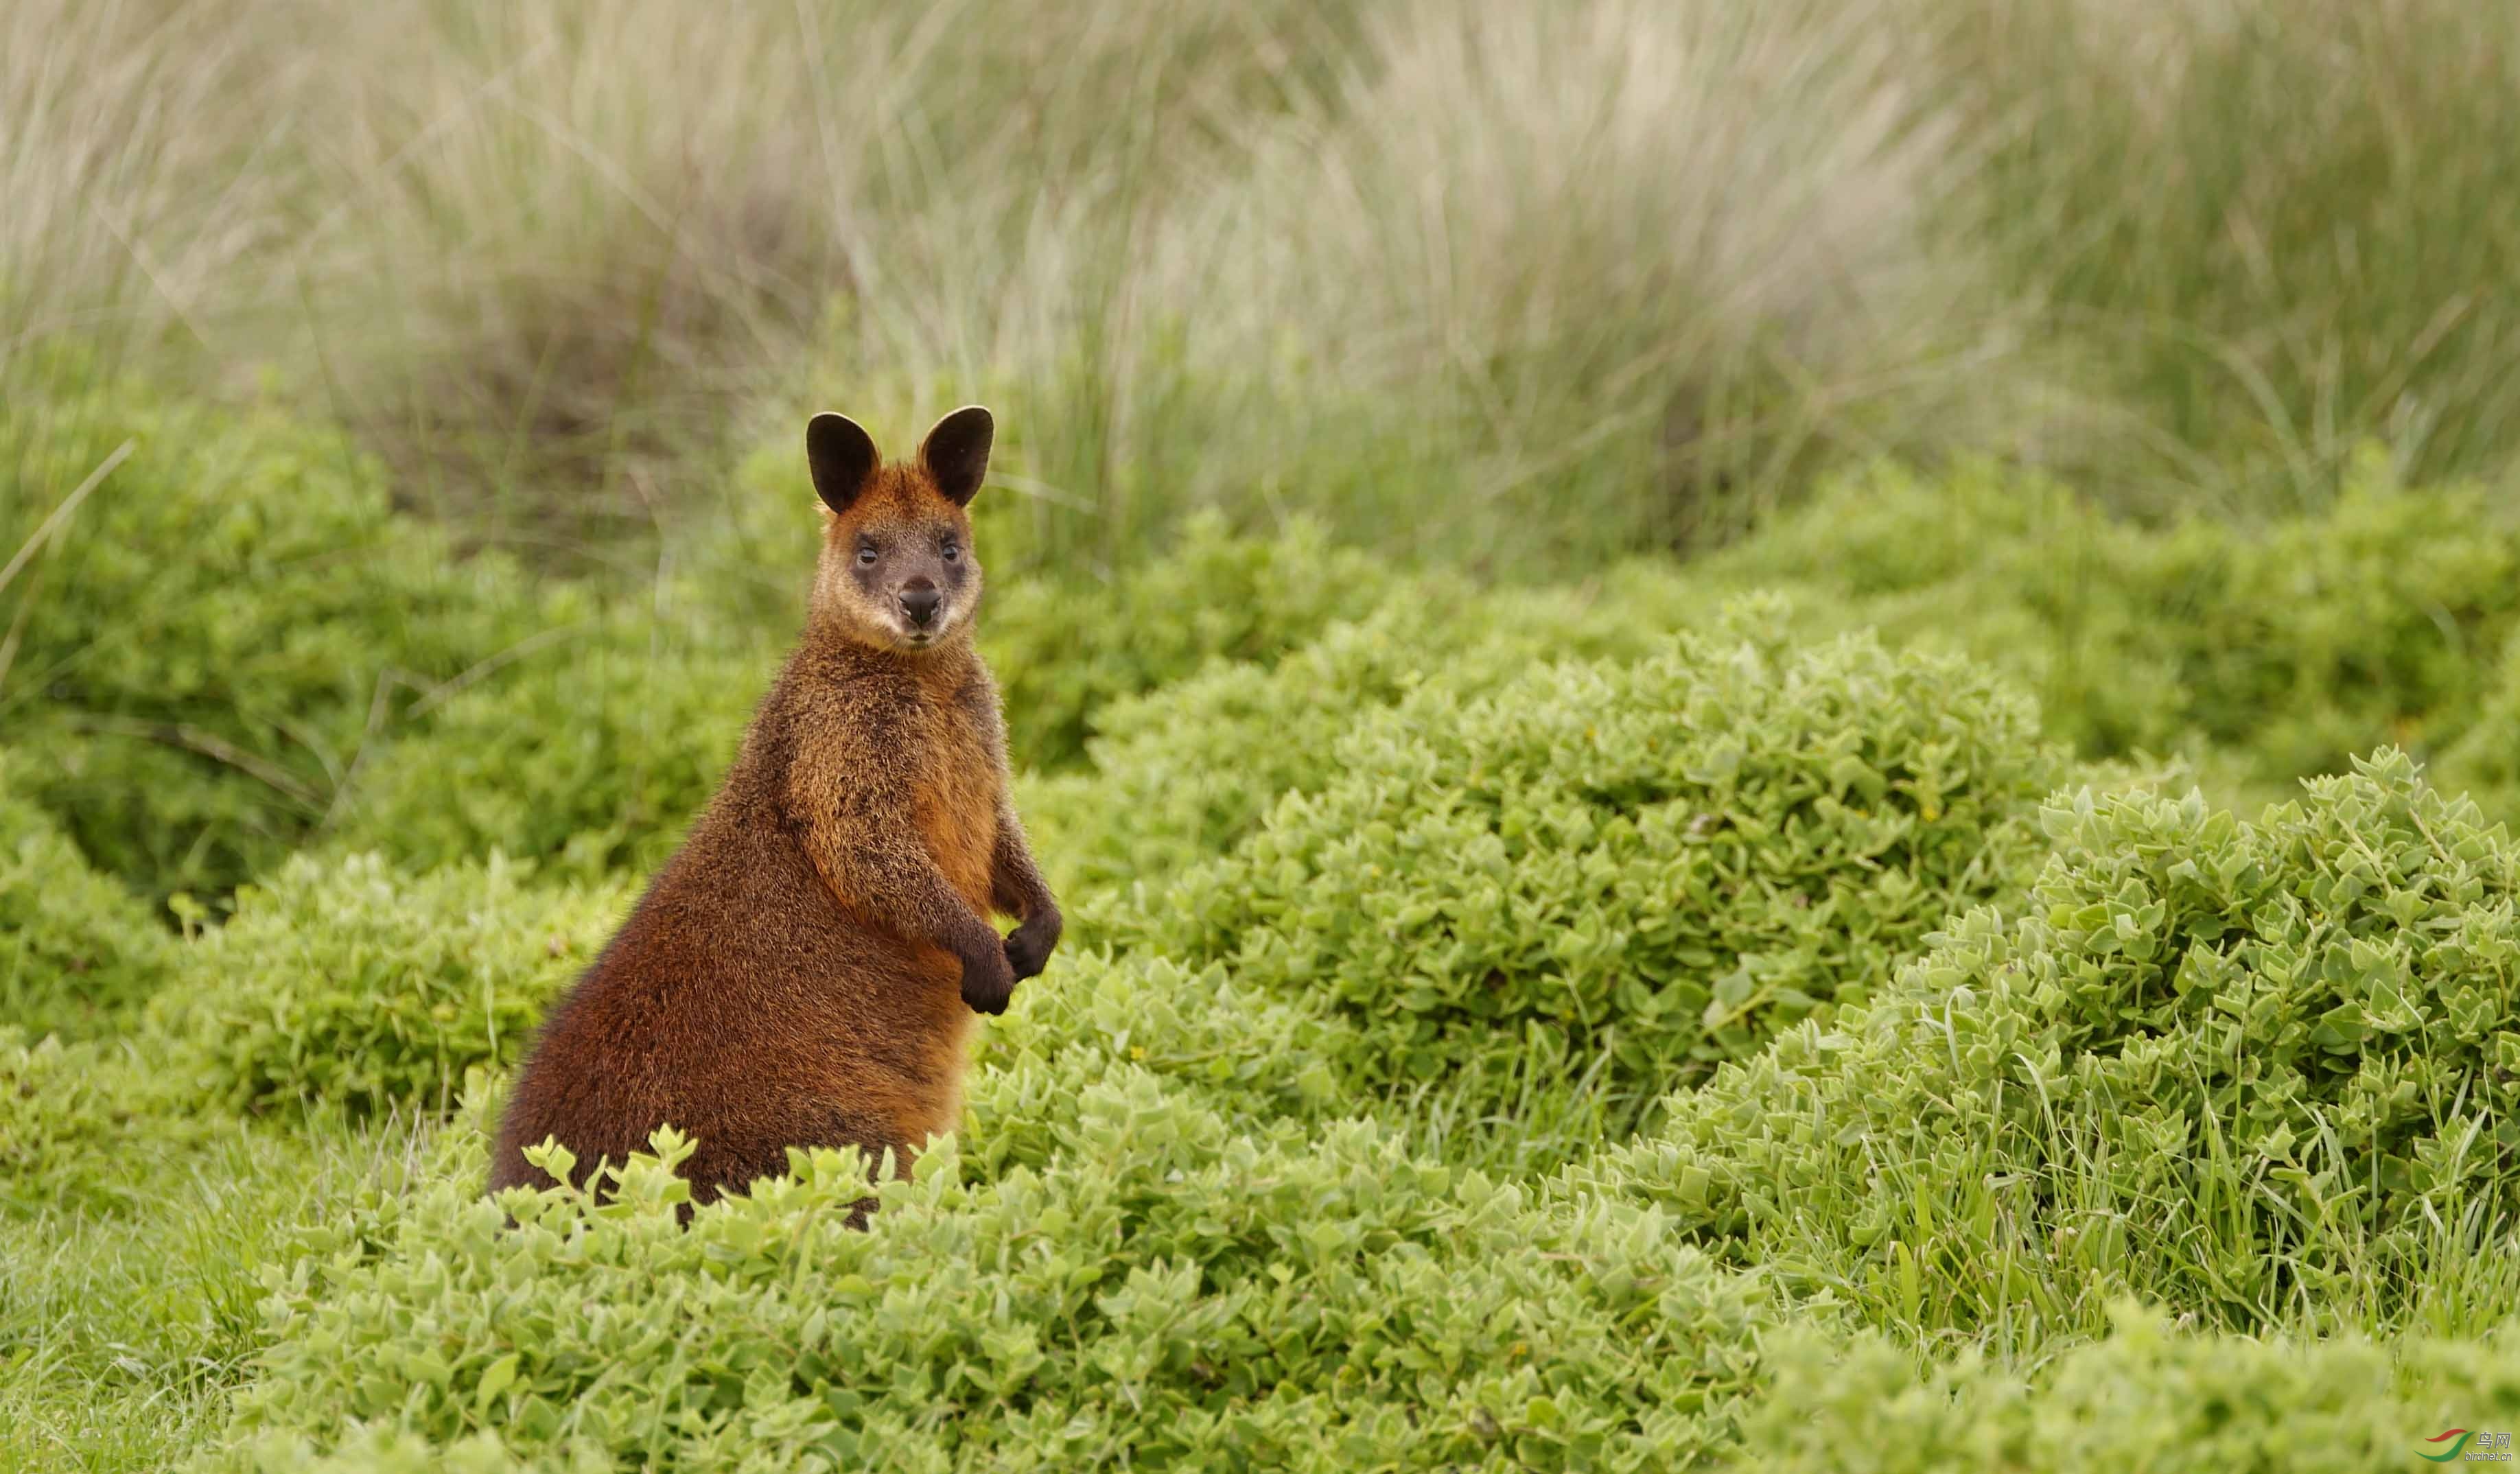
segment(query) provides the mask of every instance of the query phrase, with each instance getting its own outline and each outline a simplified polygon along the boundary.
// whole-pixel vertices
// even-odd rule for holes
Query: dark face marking
[[[846,533],[846,567],[863,608],[889,626],[902,643],[917,648],[931,644],[962,621],[971,604],[974,564],[969,553],[968,528],[959,521],[933,517],[871,518]]]

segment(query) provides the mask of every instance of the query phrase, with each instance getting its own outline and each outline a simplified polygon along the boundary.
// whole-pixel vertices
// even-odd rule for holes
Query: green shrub
[[[1011,756],[1018,767],[1052,769],[1075,765],[1102,707],[1191,674],[1210,659],[1272,661],[1330,622],[1369,611],[1398,580],[1378,558],[1330,545],[1317,525],[1298,518],[1272,540],[1236,538],[1220,517],[1208,514],[1191,518],[1171,552],[1103,583],[1033,575],[1007,579],[991,589],[982,621],[982,646],[1002,692],[1008,715]]]
[[[2425,782],[2406,756],[2389,750],[2247,824],[2197,799],[2084,793],[2046,816],[2059,847],[2016,920],[1983,909],[1958,918],[1869,1005],[1783,1032],[1765,1054],[1726,1068],[1702,1089],[1674,1095],[1659,1129],[1576,1175],[1583,1184],[1623,1184],[1795,1284],[1826,1284],[1876,1321],[1914,1330],[2095,1329],[2109,1300],[2138,1293],[2207,1324],[2252,1329],[2295,1321],[2386,1328],[2418,1310],[2453,1318],[2507,1300],[2510,1238],[2520,1220],[2520,1131],[2511,1114],[2520,1069],[2512,992],[2520,959],[2520,845]]]
[[[668,1169],[690,1144],[660,1133],[660,1159],[635,1158],[608,1207],[562,1191],[477,1196],[478,1134],[453,1131],[441,1184],[309,1232],[294,1263],[271,1273],[270,1350],[235,1401],[237,1449],[217,1467],[290,1469],[345,1445],[460,1446],[562,1467],[1049,1468],[1090,1463],[1207,1469],[1503,1466],[1653,1470],[1681,1465],[1729,1440],[1739,1396],[1754,1382],[1764,1296],[1670,1239],[1655,1215],[1599,1203],[1536,1215],[1519,1189],[1413,1159],[1375,1127],[1348,1124],[1287,1146],[1258,1144],[1137,1069],[1073,1085],[1075,1104],[1051,1166],[974,1178],[948,1145],[927,1152],[914,1182],[887,1182],[870,1232],[845,1227],[866,1183],[855,1154],[797,1153],[794,1175],[675,1221],[685,1186]]]
[[[0,548],[18,551],[92,473],[104,477],[51,531],[0,599],[13,637],[0,716],[11,729],[15,786],[53,813],[93,863],[157,900],[176,891],[220,892],[270,867],[323,819],[369,739],[417,697],[547,623],[574,617],[565,599],[546,599],[496,558],[456,562],[444,536],[392,511],[382,479],[336,436],[267,415],[168,407],[123,385],[12,406],[0,420]]]
[[[1363,1025],[1365,1078],[1389,1083],[1527,1075],[1538,1059],[1578,1071],[1598,1057],[1617,1083],[1653,1092],[1753,1049],[1776,1026],[1868,993],[1902,951],[1957,906],[2018,893],[2045,848],[2034,822],[2037,803],[2069,770],[2036,736],[2032,705],[1974,666],[1949,658],[1888,654],[1868,639],[1850,638],[1795,655],[1726,634],[1677,639],[1654,659],[1548,666],[1469,700],[1433,686],[1360,723],[1335,748],[1328,786],[1282,797],[1258,832],[1118,921],[1124,939],[1194,962],[1225,959],[1240,981],[1283,994],[1323,994]]]
[[[1329,777],[1337,738],[1351,726],[1450,663],[1454,637],[1429,603],[1406,592],[1352,623],[1337,621],[1277,662],[1219,661],[1152,691],[1114,699],[1098,711],[1090,771],[1025,778],[1019,791],[1020,811],[1070,884],[1156,883],[1191,863],[1221,853],[1251,828],[1281,792],[1319,786]]]
[[[188,1097],[223,1109],[255,1111],[306,1101],[365,1113],[401,1103],[441,1104],[451,1100],[469,1066],[519,1058],[547,1002],[590,960],[628,907],[626,887],[527,887],[527,868],[499,858],[409,878],[390,871],[378,856],[355,856],[330,862],[293,858],[270,881],[239,892],[236,917],[190,946],[176,980],[149,1005],[149,1026]]]
[[[18,1026],[34,1037],[53,1032],[75,1038],[111,1031],[161,983],[174,957],[175,939],[120,881],[97,872],[44,811],[11,792],[8,754],[0,751],[0,1024]]]
[[[2357,1338],[2297,1343],[2174,1333],[2156,1317],[2127,1307],[2107,1341],[2071,1350],[2033,1381],[1972,1355],[1920,1375],[1914,1354],[1868,1336],[1846,1344],[1809,1335],[1780,1341],[1774,1354],[1775,1379],[1734,1460],[1741,1469],[1860,1471],[1864,1474],[1916,1474],[1957,1469],[2038,1471],[2135,1469],[2172,1474],[2413,1468],[2414,1455],[2460,1450],[2428,1440],[2442,1429],[2478,1427],[2488,1440],[2520,1402],[2520,1362],[2511,1355],[2512,1326],[2484,1341],[2410,1339],[2384,1346]]]
[[[2190,576],[2214,594],[2182,658],[2195,723],[2213,742],[2249,747],[2268,776],[2283,779],[2343,771],[2353,753],[2386,742],[2437,752],[2474,721],[2504,635],[2520,627],[2520,524],[2501,514],[2474,488],[2421,491],[2398,488],[2374,455],[2330,509],[2317,517],[2290,519],[2257,533],[2241,530]]]
[[[305,1439],[272,1435],[231,1456],[228,1466],[255,1470],[262,1474],[523,1474],[529,1470],[601,1470],[608,1466],[599,1458],[590,1457],[582,1462],[519,1460],[495,1434],[475,1434],[442,1447],[408,1432],[363,1429],[349,1434],[336,1447],[320,1454]],[[202,1461],[216,1468],[215,1460]]]
[[[198,1125],[184,1118],[183,1103],[168,1097],[141,1055],[116,1043],[88,1041],[66,1044],[56,1036],[29,1044],[21,1029],[0,1025],[0,1206],[14,1213],[52,1207],[100,1207],[144,1198],[162,1189],[151,1180],[150,1161],[139,1148],[144,1142],[180,1141],[198,1136]]]
[[[21,1030],[0,1027],[0,1179],[11,1186],[13,1198],[22,1185],[63,1158],[65,1145],[103,1137],[113,1123],[114,1111],[98,1090],[100,1048],[92,1044],[67,1045],[51,1036],[30,1046]]]
[[[1486,693],[1549,659],[1644,656],[1682,626],[1716,622],[1717,603],[1664,563],[1633,563],[1613,568],[1598,585],[1573,590],[1481,592],[1458,581],[1415,577],[1353,621],[1341,619],[1274,663],[1224,660],[1145,693],[1113,700],[1096,716],[1091,772],[1029,779],[1021,791],[1024,812],[1061,880],[1071,884],[1161,884],[1185,866],[1222,853],[1254,829],[1280,793],[1322,788],[1335,773],[1338,741],[1348,731],[1422,686],[1464,697]]]
[[[2400,487],[2376,453],[2364,456],[2332,506],[2256,528],[2195,519],[2158,532],[2106,517],[2060,486],[1977,464],[1932,479],[1890,468],[1840,480],[1799,514],[1706,564],[1704,577],[1733,584],[1788,583],[1816,591],[1808,606],[1825,622],[1868,622],[1890,637],[1954,645],[2020,679],[2038,695],[2050,730],[2094,756],[2207,744],[2240,754],[2242,775],[2270,788],[2344,767],[2352,753],[2394,742],[2422,753],[2447,748],[2477,722],[2503,641],[2520,626],[2520,526],[2472,489],[2419,490]]]
[[[1080,1085],[1124,1074],[1155,1076],[1172,1095],[1202,1102],[1254,1136],[1302,1129],[1357,1114],[1357,1104],[1340,1086],[1345,1061],[1359,1050],[1354,1026],[1313,999],[1277,997],[1239,983],[1221,966],[1193,969],[1143,953],[1114,955],[1106,951],[1063,959],[982,1035],[967,1092],[963,1159],[994,1176],[1011,1163],[1045,1169],[1074,1119]]]
[[[2507,640],[2497,674],[2472,725],[2432,769],[2438,782],[2451,791],[2468,790],[2490,817],[2520,825],[2520,631]]]
[[[1968,462],[1936,476],[1885,465],[1824,482],[1806,506],[1693,569],[1716,584],[1795,590],[1798,619],[1808,633],[1868,626],[1898,644],[1924,643],[1963,651],[2016,679],[2039,697],[2045,729],[2092,756],[2172,748],[2190,726],[2182,717],[2190,700],[2172,645],[2201,614],[2195,590],[2166,573],[2159,536],[2106,515],[2058,483]]]
[[[338,850],[378,850],[410,870],[435,869],[499,851],[556,872],[591,878],[612,871],[646,871],[662,863],[715,789],[772,675],[774,652],[697,614],[664,621],[640,608],[608,611],[501,669],[428,714],[427,728],[395,741],[355,782],[333,840]]]

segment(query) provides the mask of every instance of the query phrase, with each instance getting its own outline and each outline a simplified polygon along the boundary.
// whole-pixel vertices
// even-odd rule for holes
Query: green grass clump
[[[2057,1331],[2095,1330],[2109,1300],[2138,1294],[2214,1327],[2394,1328],[2418,1314],[2456,1329],[2509,1302],[2509,1241],[2520,1216],[2512,1097],[2520,1083],[2520,1035],[2510,1028],[2520,958],[2520,844],[2425,782],[2405,755],[2386,751],[2248,824],[2188,797],[2082,795],[2047,814],[2058,849],[2016,918],[1984,909],[1959,917],[1869,1005],[1781,1033],[1770,1050],[1672,1098],[1662,1127],[1579,1177],[1630,1184],[1705,1235],[1803,1285],[1825,1285],[1879,1323],[2030,1345]]]
[[[690,1144],[660,1133],[657,1158],[634,1158],[608,1206],[563,1190],[478,1198],[463,1132],[440,1184],[308,1232],[290,1268],[271,1275],[270,1350],[234,1404],[237,1450],[210,1467],[302,1467],[312,1456],[383,1439],[566,1467],[634,1459],[653,1469],[1062,1467],[1095,1461],[1212,1470],[1487,1464],[1542,1469],[1672,1467],[1729,1440],[1768,1313],[1758,1287],[1671,1239],[1654,1214],[1603,1204],[1538,1214],[1520,1189],[1412,1157],[1386,1132],[1359,1123],[1282,1144],[1259,1141],[1139,1071],[1073,1084],[1076,1102],[1051,1167],[975,1176],[949,1146],[923,1156],[915,1181],[884,1184],[871,1232],[846,1227],[867,1181],[854,1154],[797,1153],[794,1176],[675,1220],[686,1189],[669,1170]]]
[[[1963,1469],[2042,1471],[2138,1469],[2165,1474],[2226,1474],[2229,1471],[2353,1471],[2414,1466],[2414,1457],[2458,1450],[2427,1441],[2446,1428],[2498,1428],[2520,1400],[2520,1363],[2510,1353],[2514,1326],[2479,1340],[2409,1338],[2382,1346],[2357,1337],[2299,1342],[2174,1333],[2159,1318],[2129,1308],[2106,1342],[2073,1349],[2035,1378],[1972,1356],[1920,1374],[1912,1353],[1868,1336],[1846,1344],[1803,1336],[1774,1350],[1774,1385],[1751,1424],[1736,1461],[1739,1468],[1902,1474]]]
[[[1128,941],[1189,960],[1226,960],[1239,981],[1285,994],[1322,993],[1363,1024],[1365,1079],[1404,1083],[1605,1068],[1617,1084],[1649,1094],[1755,1048],[1772,1030],[1839,1000],[1858,1001],[1888,975],[1894,959],[1955,907],[2018,893],[2046,847],[2034,822],[2038,800],[2069,772],[2061,753],[2039,740],[2032,704],[1977,668],[1950,658],[1892,654],[1858,637],[1796,653],[1723,633],[1677,639],[1652,659],[1547,665],[1487,694],[1462,698],[1436,685],[1363,721],[1336,746],[1327,786],[1282,797],[1257,834],[1148,900],[1119,928]]]
[[[90,1145],[85,1158],[100,1193],[34,1202],[14,1171],[6,1234],[0,1234],[0,1468],[150,1474],[175,1467],[216,1436],[225,1421],[227,1398],[265,1344],[265,1276],[289,1255],[302,1227],[347,1216],[363,1197],[409,1191],[420,1140],[409,1124],[313,1120],[279,1129],[234,1121],[167,1141],[122,1133]]]
[[[162,983],[174,958],[175,940],[142,902],[114,877],[98,873],[46,812],[10,791],[7,753],[0,753],[0,1025],[18,1026],[33,1037],[55,1032],[74,1039],[111,1031]]]
[[[254,1112],[310,1102],[361,1114],[404,1103],[441,1107],[453,1099],[468,1068],[519,1058],[547,1003],[592,958],[628,907],[625,885],[529,887],[526,867],[497,859],[413,877],[394,872],[374,855],[330,861],[294,859],[268,881],[239,892],[236,917],[190,946],[177,980],[149,1006],[148,1028],[194,1107]]]
[[[322,823],[371,739],[418,698],[567,610],[548,607],[497,558],[451,562],[444,533],[394,513],[382,479],[337,435],[266,413],[237,414],[163,404],[125,384],[86,384],[15,402],[0,420],[0,548],[30,553],[0,600],[9,634],[0,715],[12,733],[12,786],[51,811],[92,862],[158,901],[173,892],[219,893],[273,866]]]

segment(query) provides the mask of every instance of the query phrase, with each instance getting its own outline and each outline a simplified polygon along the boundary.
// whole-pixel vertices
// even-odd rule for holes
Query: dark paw
[[[976,1012],[992,1015],[1002,1014],[1008,1006],[1017,978],[1002,949],[991,946],[964,960],[961,996],[967,1005]]]
[[[1059,938],[1062,924],[1059,915],[1054,910],[1045,910],[1021,924],[1005,941],[1005,956],[1017,981],[1040,975]]]

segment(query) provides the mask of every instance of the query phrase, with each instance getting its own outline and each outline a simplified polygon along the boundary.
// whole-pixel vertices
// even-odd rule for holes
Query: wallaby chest
[[[913,813],[923,843],[948,881],[980,915],[992,912],[994,863],[1003,781],[999,721],[994,692],[983,674],[972,672],[920,682],[903,708],[903,777],[910,785]]]

